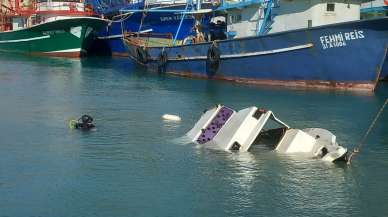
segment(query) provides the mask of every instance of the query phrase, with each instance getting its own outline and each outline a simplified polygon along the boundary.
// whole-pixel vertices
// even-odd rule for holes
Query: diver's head
[[[91,116],[87,115],[83,115],[81,118],[82,123],[89,123],[93,122],[93,118]]]

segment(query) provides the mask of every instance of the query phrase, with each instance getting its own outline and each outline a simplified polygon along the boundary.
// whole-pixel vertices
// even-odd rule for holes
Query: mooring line
[[[388,102],[388,98],[387,97],[384,103],[377,114],[376,115],[373,121],[369,127],[367,131],[362,138],[359,144],[356,148],[354,148],[352,152],[349,156],[347,163],[349,166],[351,163],[351,161],[354,156],[359,153],[361,148],[365,141],[367,137],[373,128],[375,124],[379,118],[384,109]]]

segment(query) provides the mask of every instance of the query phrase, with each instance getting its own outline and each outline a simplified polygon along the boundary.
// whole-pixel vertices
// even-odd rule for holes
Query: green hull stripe
[[[23,39],[11,40],[6,40],[0,41],[0,43],[7,43],[22,42],[31,41],[43,39],[48,38],[50,38],[50,36],[49,35],[37,37]]]

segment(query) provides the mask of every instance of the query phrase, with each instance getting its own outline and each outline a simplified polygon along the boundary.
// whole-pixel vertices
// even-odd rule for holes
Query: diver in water
[[[96,127],[95,126],[92,122],[93,122],[93,118],[91,116],[87,115],[84,115],[76,121],[75,120],[71,120],[70,123],[70,127],[72,128],[84,130],[89,130]]]

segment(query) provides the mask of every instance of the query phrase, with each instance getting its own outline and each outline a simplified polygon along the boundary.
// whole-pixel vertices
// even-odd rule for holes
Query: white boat
[[[270,145],[275,150],[280,153],[293,154],[301,154],[331,162],[345,160],[347,156],[347,149],[339,145],[336,141],[336,136],[326,129],[317,128],[295,129],[291,128],[275,116],[272,111],[258,108],[254,106],[237,111],[222,105],[218,105],[204,112],[199,120],[191,130],[187,134],[191,141],[204,147],[229,151],[249,151],[253,144],[263,144]]]

